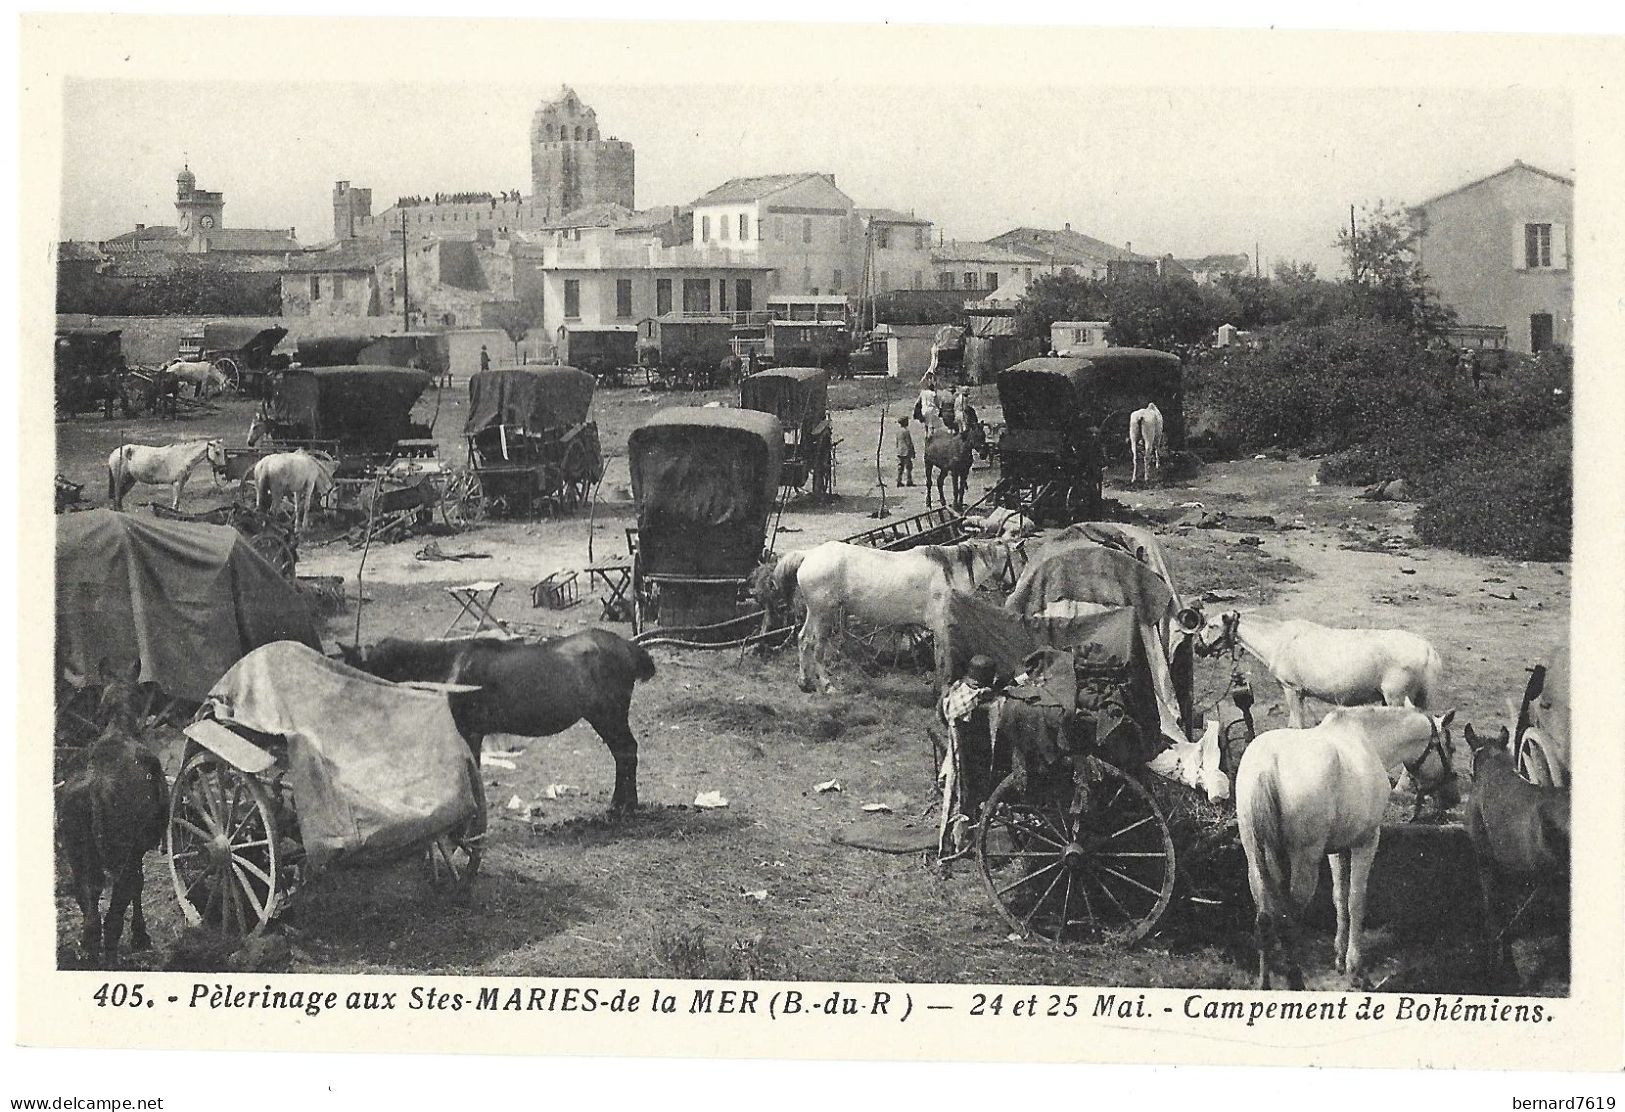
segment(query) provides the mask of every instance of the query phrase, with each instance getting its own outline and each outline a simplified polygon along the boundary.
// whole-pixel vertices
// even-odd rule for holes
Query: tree
[[[502,330],[514,347],[514,364],[520,362],[519,345],[540,317],[540,307],[525,299],[492,303],[486,307],[485,316],[487,323]]]
[[[1353,310],[1356,314],[1391,321],[1424,338],[1442,335],[1454,321],[1454,313],[1440,304],[1435,291],[1429,286],[1415,253],[1416,234],[1403,210],[1380,201],[1366,208],[1353,228],[1339,231],[1336,244],[1348,260]]]
[[[1014,327],[1017,337],[1029,343],[1041,346],[1049,340],[1052,325],[1057,321],[1106,319],[1107,301],[1104,284],[1069,273],[1040,276],[1030,284],[1017,306]]]
[[[1106,287],[1111,342],[1118,345],[1168,350],[1181,345],[1199,343],[1222,322],[1214,320],[1194,281],[1188,278],[1136,277],[1112,282]]]

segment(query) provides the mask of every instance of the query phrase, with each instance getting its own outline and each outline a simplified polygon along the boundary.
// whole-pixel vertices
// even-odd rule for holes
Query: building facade
[[[1499,171],[1409,208],[1418,262],[1444,305],[1454,310],[1464,330],[1504,329],[1506,348],[1529,353],[1573,345],[1573,179],[1518,162]]]
[[[978,299],[1004,302],[1019,300],[1036,277],[1059,272],[1060,268],[1046,260],[1020,253],[991,242],[946,241],[931,249],[931,289],[970,291]]]
[[[223,192],[198,189],[195,174],[186,166],[176,175],[175,224],[171,227],[136,225],[135,229],[100,243],[101,250],[114,257],[144,253],[213,255],[234,270],[261,271],[278,269],[288,254],[302,250],[293,229],[230,228],[225,224]]]
[[[1122,248],[1074,231],[1068,222],[1061,230],[1040,229],[1027,227],[1013,229],[987,241],[1043,264],[1055,273],[1068,272],[1093,280],[1109,280],[1136,276],[1155,277],[1161,270],[1158,259],[1134,253],[1131,243]]]
[[[871,277],[869,292],[884,293],[899,290],[915,290],[927,288],[930,281],[933,228],[931,221],[892,209],[863,208],[855,211],[862,232],[860,248],[867,253],[867,268]],[[859,262],[860,277],[865,267]]]
[[[804,173],[732,179],[691,203],[693,230],[691,244],[695,251],[733,254],[773,273],[771,293],[856,296],[862,287],[863,231],[851,199],[837,187],[832,174]]]

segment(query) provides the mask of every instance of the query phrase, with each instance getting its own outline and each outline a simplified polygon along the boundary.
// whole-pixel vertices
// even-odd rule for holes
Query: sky
[[[1521,160],[1559,173],[1572,174],[1575,155],[1571,104],[1565,92],[1525,87],[1457,89],[1292,89],[1245,87],[890,87],[882,85],[683,86],[593,85],[589,76],[561,70],[525,84],[305,83],[72,80],[65,91],[61,238],[104,239],[135,227],[174,224],[174,176],[185,160],[202,188],[225,192],[225,226],[294,228],[307,246],[331,237],[331,188],[337,179],[373,188],[375,212],[405,193],[530,189],[528,131],[532,111],[568,81],[597,113],[601,134],[635,144],[638,206],[687,203],[732,176],[803,171],[828,172],[856,204],[914,210],[949,238],[983,239],[1020,225],[1075,229],[1147,255],[1260,252],[1266,272],[1279,259],[1313,262],[1329,277],[1342,265],[1333,244],[1352,204],[1414,203]]]

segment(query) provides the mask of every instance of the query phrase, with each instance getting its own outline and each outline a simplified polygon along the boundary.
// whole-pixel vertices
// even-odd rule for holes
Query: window
[[[310,276],[310,291],[309,296],[312,301],[316,301],[321,299],[320,279],[318,274]]]
[[[633,284],[631,279],[618,279],[616,283],[616,306],[617,316],[621,318],[631,317],[633,313]]]
[[[779,217],[774,218],[775,239],[780,242],[785,241],[786,236],[785,223],[784,219]]]
[[[949,290],[954,289],[954,275],[950,272],[941,272],[939,275],[939,288]]]
[[[1544,269],[1552,267],[1552,236],[1553,226],[1549,223],[1529,223],[1524,225],[1524,253],[1525,267],[1531,269]]]
[[[832,288],[837,291],[841,290],[844,286],[843,277],[843,271],[839,268],[833,269],[833,279]]]
[[[709,313],[711,309],[711,285],[708,279],[683,279],[683,312],[688,313]]]
[[[711,222],[711,218],[708,216],[702,216],[701,229],[701,243],[709,242],[710,238]]]
[[[888,227],[882,227],[877,231],[876,238],[876,244],[878,248],[885,249],[891,247],[891,233],[892,229]]]
[[[749,232],[749,218],[748,214],[742,213],[738,215],[738,238],[741,242],[748,241],[750,237]]]
[[[723,215],[718,218],[719,232],[719,238],[723,241],[729,241],[731,234],[731,228],[730,221],[727,215]]]
[[[999,283],[999,278],[997,272],[988,272],[985,277],[985,287],[989,290],[997,290]]]
[[[342,300],[344,296],[344,276],[335,274],[332,279],[332,298],[335,300]]]
[[[717,284],[717,291],[718,297],[717,306],[719,313],[726,313],[728,310],[728,287],[726,279],[718,279]]]
[[[963,276],[965,289],[973,289],[977,288],[976,275],[972,272],[965,272]]]
[[[883,270],[879,272],[879,291],[883,292],[888,291],[892,288],[889,272]]]
[[[849,222],[847,218],[843,217],[838,219],[838,225],[839,243],[846,244],[849,240]]]
[[[673,289],[672,280],[663,278],[656,281],[656,316],[662,316],[671,312],[673,304]]]
[[[752,284],[751,279],[738,279],[736,283],[735,298],[735,309],[740,312],[749,312],[753,309]]]
[[[917,290],[923,288],[923,271],[915,270],[912,275],[912,288]]]
[[[925,229],[917,226],[914,230],[914,245],[916,249],[923,249],[925,245]]]
[[[566,279],[564,283],[564,314],[566,318],[575,319],[580,318],[580,280]]]
[[[813,223],[810,217],[803,218],[803,243],[812,243],[812,231]]]

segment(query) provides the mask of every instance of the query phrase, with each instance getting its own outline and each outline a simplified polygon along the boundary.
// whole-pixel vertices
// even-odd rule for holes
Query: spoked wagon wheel
[[[431,884],[443,888],[466,891],[477,874],[483,855],[483,844],[487,835],[488,817],[486,795],[477,769],[470,774],[476,797],[477,810],[472,817],[450,830],[438,836],[425,849],[423,855],[424,868]]]
[[[1164,816],[1149,792],[1136,780],[1105,761],[1089,758],[1091,781],[1081,789],[1065,785],[1058,791],[1029,793],[1019,772],[1004,779],[986,805],[978,832],[977,848],[985,885],[999,911],[1017,932],[1054,941],[1095,937],[1127,946],[1144,938],[1156,927],[1172,898],[1176,876],[1174,847]]]
[[[485,520],[489,512],[479,475],[473,472],[461,472],[450,480],[440,501],[441,513],[446,524],[454,528],[464,528]]]
[[[227,378],[226,388],[234,392],[241,392],[243,386],[241,368],[237,361],[229,356],[220,356],[213,361],[213,366]]]
[[[297,558],[296,551],[288,539],[277,530],[268,529],[255,534],[248,539],[249,547],[261,555],[286,579],[295,579]]]
[[[280,908],[278,834],[272,798],[259,781],[206,750],[196,749],[186,758],[173,786],[168,827],[168,852],[171,875],[183,915],[191,925],[207,924],[228,933],[247,934],[258,930],[275,917]]]

